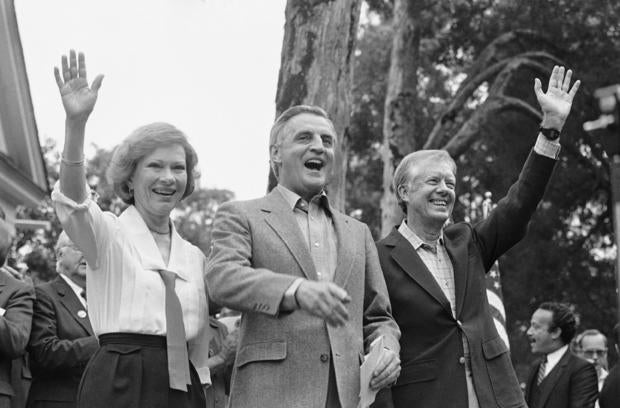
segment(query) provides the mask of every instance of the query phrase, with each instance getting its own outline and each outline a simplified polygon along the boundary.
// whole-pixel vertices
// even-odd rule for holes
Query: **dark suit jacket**
[[[36,293],[31,339],[29,345],[30,360],[33,378],[27,406],[46,407],[45,401],[54,401],[58,407],[57,402],[67,402],[67,406],[74,406],[78,386],[85,366],[98,347],[98,343],[83,305],[70,287],[61,277],[57,276],[53,281],[35,287]]]
[[[395,406],[405,408],[416,406],[427,408],[467,408],[468,403],[461,336],[466,338],[469,345],[475,389],[481,408],[525,407],[525,403],[506,346],[498,334],[491,316],[486,295],[485,275],[496,259],[520,240],[525,234],[528,222],[544,192],[556,161],[532,152],[526,162],[518,180],[487,218],[475,226],[465,223],[457,223],[446,227],[443,232],[444,241],[454,269],[456,304],[456,318],[453,317],[450,304],[432,275],[408,241],[396,230],[377,243],[381,265],[386,281],[394,316],[401,330],[401,373],[392,391]]]
[[[0,307],[6,311],[0,318],[0,395],[13,396],[15,391],[11,385],[11,378],[12,360],[22,356],[25,352],[30,333],[34,295],[34,289],[29,285],[0,272]]]
[[[551,370],[539,385],[539,395],[538,402],[534,401],[533,390],[540,364],[540,360],[532,367],[526,385],[526,399],[530,408],[593,408],[598,395],[598,383],[596,370],[592,364],[574,355],[568,349],[555,367]]]
[[[607,378],[606,379],[602,389],[599,396],[599,404],[600,408],[616,408],[620,407],[620,363],[616,363],[616,365],[611,369]]]

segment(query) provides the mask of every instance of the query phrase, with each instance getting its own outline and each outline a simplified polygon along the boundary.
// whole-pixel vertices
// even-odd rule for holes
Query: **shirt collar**
[[[291,210],[294,210],[299,200],[305,201],[301,196],[294,192],[288,189],[280,184],[279,184],[274,188],[281,193]],[[319,206],[325,210],[330,216],[332,213],[327,195],[324,189],[321,193],[311,199],[314,201],[318,195],[318,201]]]
[[[174,223],[170,220],[171,236],[171,244],[169,261],[167,267],[164,263],[161,255],[154,239],[145,222],[135,206],[131,205],[121,215],[119,219],[124,226],[125,231],[132,237],[133,244],[139,253],[142,267],[149,270],[167,270],[172,272],[185,281],[189,281],[190,274],[186,271],[188,267],[187,263],[186,254],[187,245],[191,245],[180,236],[176,230]]]
[[[407,224],[404,218],[397,231],[411,243],[415,250],[418,250],[423,244],[427,243],[419,237]],[[433,243],[428,243],[431,245],[435,245],[435,246],[444,244],[443,234],[443,230],[442,230],[438,239]]]
[[[81,295],[82,293],[85,289],[83,289],[78,285],[74,282],[67,276],[62,273],[59,273],[60,277],[66,282],[76,295],[78,299],[82,299]]]
[[[568,349],[568,345],[564,345],[564,346],[548,354],[547,355],[547,367],[554,367],[559,361],[567,350]]]

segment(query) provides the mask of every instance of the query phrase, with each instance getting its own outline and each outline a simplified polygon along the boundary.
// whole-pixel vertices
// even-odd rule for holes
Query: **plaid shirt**
[[[443,235],[440,235],[439,239],[433,244],[426,243],[408,227],[404,219],[398,230],[405,239],[411,244],[434,278],[451,305],[452,312],[454,318],[456,315],[456,310],[454,273],[452,264],[444,244]]]

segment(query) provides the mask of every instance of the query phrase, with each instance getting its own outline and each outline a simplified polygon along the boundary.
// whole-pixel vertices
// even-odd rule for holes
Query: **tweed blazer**
[[[318,280],[310,252],[291,209],[277,189],[262,198],[250,201],[227,203],[221,206],[215,218],[212,236],[213,244],[207,271],[207,287],[215,302],[242,311],[239,345],[231,384],[230,407],[283,407],[324,408],[331,359],[342,408],[356,408],[359,398],[359,365],[372,340],[383,334],[386,346],[398,353],[400,333],[391,315],[390,305],[385,284],[370,231],[365,224],[332,210],[332,217],[338,241],[337,265],[333,282],[347,291],[352,300],[346,305],[350,320],[342,327],[334,327],[302,310],[282,314],[279,309],[285,291],[298,278]]]

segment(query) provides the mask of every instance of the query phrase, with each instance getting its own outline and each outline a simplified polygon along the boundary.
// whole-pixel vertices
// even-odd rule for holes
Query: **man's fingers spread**
[[[562,89],[564,92],[568,92],[570,84],[570,82],[572,74],[572,70],[569,69],[566,73],[566,75],[562,84]]]
[[[569,93],[569,94],[572,99],[575,95],[580,86],[580,80],[577,80],[573,85]]]

